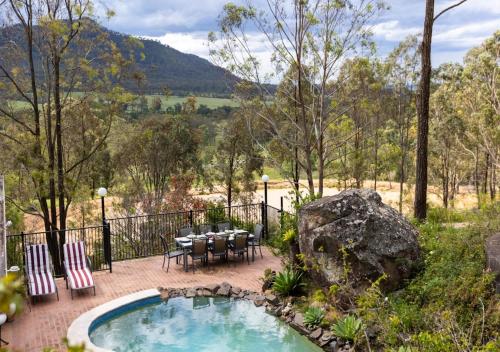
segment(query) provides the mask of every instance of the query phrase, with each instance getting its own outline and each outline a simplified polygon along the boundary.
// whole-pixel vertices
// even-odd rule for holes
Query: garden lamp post
[[[264,215],[264,224],[265,234],[265,238],[268,238],[268,213],[268,207],[267,209],[268,203],[268,192],[267,194],[268,188],[269,176],[265,174],[262,176],[262,180],[264,183]]]
[[[104,225],[105,223],[105,197],[107,194],[107,189],[103,187],[100,187],[97,192],[98,194],[101,198],[102,215],[102,219]]]

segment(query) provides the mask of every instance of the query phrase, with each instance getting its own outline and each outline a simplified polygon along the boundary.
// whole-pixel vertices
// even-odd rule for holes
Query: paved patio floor
[[[168,273],[161,269],[162,257],[160,256],[113,263],[113,272],[98,272],[94,273],[96,284],[96,297],[90,292],[77,293],[72,301],[69,290],[65,289],[65,283],[63,279],[57,279],[60,300],[58,302],[55,296],[49,297],[31,307],[31,313],[27,307],[25,311],[13,321],[2,326],[2,338],[10,342],[9,346],[12,350],[29,352],[33,351],[41,352],[44,347],[52,347],[62,351],[61,339],[66,336],[67,329],[73,320],[83,313],[98,305],[119,297],[142,290],[159,287],[189,287],[226,281],[235,286],[260,292],[262,283],[259,279],[267,267],[279,271],[281,267],[281,259],[272,255],[269,250],[263,248],[264,259],[257,255],[254,263],[250,261],[250,266],[245,262],[231,262],[229,266],[218,262],[216,264],[201,268],[198,261],[196,273],[184,272],[181,265],[176,265],[173,259]]]

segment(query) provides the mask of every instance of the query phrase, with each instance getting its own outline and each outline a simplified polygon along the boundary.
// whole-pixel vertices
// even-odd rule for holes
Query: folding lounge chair
[[[32,245],[27,245],[25,249],[25,268],[28,292],[28,296],[33,297],[33,304],[34,302],[34,297],[56,294],[58,300],[59,300],[58,291],[54,278],[52,264],[47,244],[34,244]]]
[[[72,299],[73,299],[73,290],[80,290],[89,288],[93,288],[94,294],[95,296],[95,286],[93,277],[91,271],[90,261],[85,253],[85,245],[83,241],[79,241],[77,242],[67,243],[63,245],[66,286],[68,289],[68,281]]]

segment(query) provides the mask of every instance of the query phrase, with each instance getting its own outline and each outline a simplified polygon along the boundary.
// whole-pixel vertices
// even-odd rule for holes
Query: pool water
[[[91,327],[90,336],[92,342],[97,346],[111,350],[122,352],[142,351],[147,352],[174,351],[212,351],[221,352],[232,351],[251,352],[284,351],[297,352],[306,351],[316,352],[322,350],[279,319],[266,313],[263,307],[255,307],[253,303],[245,300],[234,300],[218,297],[213,298],[197,297],[190,299],[180,297],[171,299],[167,302],[157,302],[140,306],[110,318],[105,318],[97,323],[95,327]]]

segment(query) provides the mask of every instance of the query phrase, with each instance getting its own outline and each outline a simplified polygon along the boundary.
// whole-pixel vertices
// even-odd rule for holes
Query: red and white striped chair
[[[28,295],[32,297],[56,294],[59,301],[58,291],[54,279],[52,264],[47,244],[34,244],[32,245],[27,245],[25,250],[25,261],[26,263],[25,268],[28,291]]]
[[[91,270],[90,262],[87,256],[86,257],[85,245],[83,241],[79,241],[77,242],[67,243],[63,245],[66,286],[68,289],[68,281],[71,292],[71,296],[73,299],[73,290],[78,290],[90,288],[93,288],[95,296],[95,285]]]

